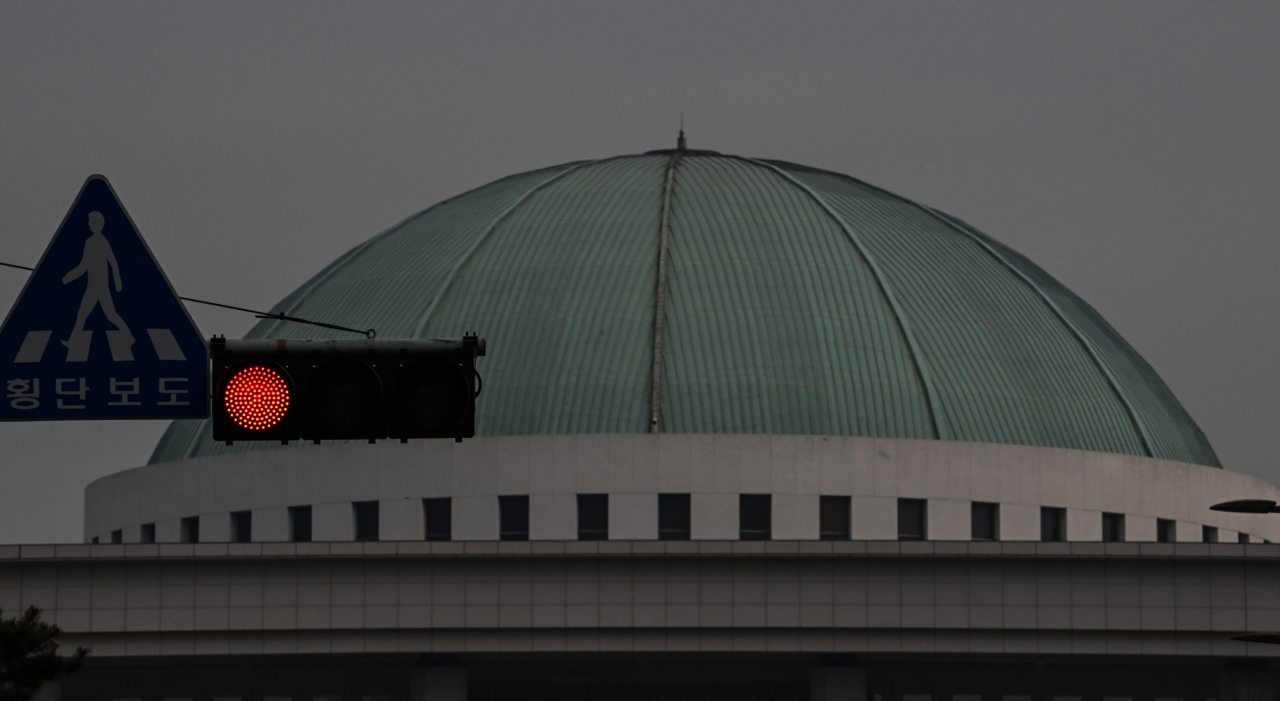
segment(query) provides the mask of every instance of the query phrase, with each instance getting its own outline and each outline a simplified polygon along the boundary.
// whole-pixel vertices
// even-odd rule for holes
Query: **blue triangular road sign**
[[[105,177],[90,176],[0,329],[0,420],[126,419],[131,418],[196,418],[208,416],[208,346]]]

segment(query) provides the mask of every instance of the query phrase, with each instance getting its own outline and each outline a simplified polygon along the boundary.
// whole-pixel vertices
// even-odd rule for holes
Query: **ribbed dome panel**
[[[1082,448],[1107,452],[1144,454],[1127,411],[1085,349],[1032,287],[1011,273],[991,252],[921,207],[903,201],[843,196],[827,177],[820,195],[846,220],[852,223],[891,281],[911,328],[920,340],[921,362],[926,365],[939,397],[939,423],[946,427],[943,437],[971,441]],[[913,231],[912,237],[900,236],[902,230]]]
[[[435,205],[349,251],[274,307],[273,311],[359,328],[376,327],[380,337],[455,337],[473,329],[488,339],[489,355],[479,363],[485,386],[476,418],[478,435],[646,432],[650,429],[662,211],[670,210],[659,376],[659,431],[678,433],[760,433],[928,438],[1084,449],[1218,466],[1210,444],[1157,375],[1092,308],[1025,258],[954,218],[841,175],[776,161],[761,161],[693,151],[660,153],[573,163],[509,177]],[[206,421],[176,421],[161,440],[151,462],[274,447],[264,443],[214,444]],[[247,337],[328,338],[350,334],[265,319]],[[669,198],[664,183],[674,168]]]
[[[849,435],[887,435],[934,438],[925,393],[903,333],[867,265],[840,226],[800,188],[787,186],[776,173],[752,163],[726,158],[692,158],[679,166],[673,205],[670,292],[668,315],[669,352],[665,364],[663,430],[672,432]]]
[[[476,431],[489,435],[548,433],[644,432],[647,428],[650,353],[658,231],[665,158],[648,157],[613,161],[569,171],[526,200],[501,222],[463,265],[421,334],[426,337],[457,337],[465,330],[479,330],[493,349],[480,363],[485,385]]]

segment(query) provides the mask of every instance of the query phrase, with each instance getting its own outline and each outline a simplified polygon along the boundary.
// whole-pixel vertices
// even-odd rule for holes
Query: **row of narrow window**
[[[658,539],[663,540],[689,540],[691,536],[691,494],[658,494]],[[772,536],[771,494],[743,494],[739,496],[739,539],[744,540],[770,540]],[[577,494],[578,540],[609,540],[609,502],[607,494]],[[851,498],[847,496],[821,496],[819,500],[819,536],[821,540],[849,540],[851,533]],[[529,497],[525,495],[498,496],[500,540],[521,541],[529,539]],[[926,540],[928,531],[928,500],[901,498],[897,505],[898,540]],[[423,499],[425,541],[447,541],[452,539],[452,513],[450,497]],[[998,503],[971,502],[971,539],[977,541],[1000,541],[1000,511]],[[353,502],[354,539],[358,541],[379,541],[379,501]],[[1041,506],[1041,542],[1068,541],[1066,508]],[[312,541],[312,507],[308,505],[288,508],[290,539],[295,542]],[[1116,513],[1102,513],[1102,542],[1125,542],[1125,515]],[[231,512],[231,542],[252,542],[252,511]],[[200,543],[200,521],[198,516],[180,519],[180,542]],[[1176,542],[1176,521],[1157,518],[1157,542]],[[141,526],[141,543],[155,543],[155,523]],[[1218,528],[1202,525],[1202,540],[1206,543],[1218,543]],[[110,533],[111,543],[122,543],[122,529]],[[1249,543],[1249,535],[1240,532],[1238,542]]]
[[[919,540],[925,537],[927,518],[927,504],[925,500],[899,499],[899,540]],[[972,540],[1000,541],[999,518],[999,504],[994,503],[972,502]],[[1041,542],[1064,542],[1068,540],[1067,509],[1060,507],[1040,507]],[[1102,542],[1126,542],[1125,514],[1103,512],[1101,516]],[[1157,518],[1157,542],[1177,542],[1175,520]],[[1219,543],[1218,527],[1202,526],[1202,543]],[[1239,543],[1250,543],[1249,534],[1239,533],[1236,538]]]

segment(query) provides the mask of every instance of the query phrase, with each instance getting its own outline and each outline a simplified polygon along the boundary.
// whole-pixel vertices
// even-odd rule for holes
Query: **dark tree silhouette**
[[[70,657],[59,656],[56,638],[62,631],[58,626],[42,622],[40,608],[32,606],[15,618],[5,619],[0,608],[0,701],[26,701],[33,698],[44,683],[61,679],[78,670],[89,651],[80,646]]]

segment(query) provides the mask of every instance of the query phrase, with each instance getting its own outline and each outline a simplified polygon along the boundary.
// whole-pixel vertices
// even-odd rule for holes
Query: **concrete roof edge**
[[[315,542],[304,543],[94,544],[22,544],[0,545],[0,563],[52,563],[85,561],[315,559],[484,558],[641,558],[670,557],[778,559],[989,558],[1092,559],[1248,560],[1280,558],[1280,544],[1136,543],[1067,542],[1049,543],[1026,541],[983,542],[979,541],[690,541],[613,540],[607,541],[439,541]]]

